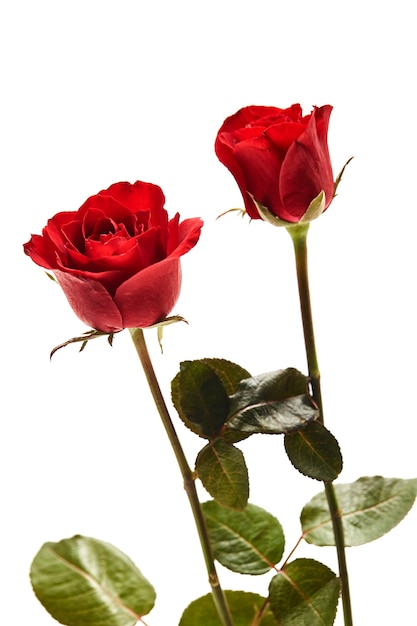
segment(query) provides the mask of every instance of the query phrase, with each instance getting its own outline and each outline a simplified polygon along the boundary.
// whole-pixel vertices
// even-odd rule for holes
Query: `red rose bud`
[[[179,297],[181,282],[180,257],[189,251],[198,241],[203,222],[198,218],[188,219],[179,223],[179,213],[170,221],[164,207],[165,197],[159,186],[138,181],[132,185],[126,182],[117,183],[89,198],[78,211],[59,213],[49,220],[41,235],[32,235],[30,241],[24,245],[24,251],[35,263],[48,270],[52,270],[75,313],[88,326],[106,333],[116,332],[125,328],[144,328],[164,320],[171,311]]]
[[[217,135],[215,149],[218,158],[234,176],[243,196],[246,210],[251,218],[261,218],[279,225],[287,226],[301,221],[308,222],[327,209],[333,199],[335,188],[327,141],[328,125],[332,107],[328,105],[314,108],[310,114],[303,117],[300,105],[296,103],[287,109],[262,106],[251,106],[244,108],[225,120]]]

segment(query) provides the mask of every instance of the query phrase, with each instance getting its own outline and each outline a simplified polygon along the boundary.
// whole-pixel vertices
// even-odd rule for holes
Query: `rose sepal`
[[[158,341],[160,348],[162,354],[163,351],[162,341],[163,331],[164,327],[174,323],[180,322],[184,322],[188,324],[187,320],[181,316],[177,315],[173,316],[169,316],[162,321],[152,325],[147,328],[157,328],[157,335]]]
[[[290,227],[296,224],[303,223],[308,223],[319,217],[326,209],[326,199],[324,190],[322,190],[310,203],[306,211],[298,222],[291,222],[283,220],[275,215],[267,208],[260,203],[251,195],[252,199],[256,206],[260,217],[265,221],[275,226],[282,227]],[[341,173],[343,173],[343,169]]]
[[[326,207],[326,199],[324,189],[312,200],[307,210],[304,214],[299,221],[299,223],[305,224],[310,222],[319,217],[324,211]]]
[[[246,211],[243,209],[239,208],[235,207],[237,208],[232,208],[225,211],[217,216],[216,220],[221,218],[230,213],[234,212],[239,214],[239,216],[243,218],[246,215],[248,215]]]
[[[335,179],[334,188],[333,199],[337,194],[337,189],[341,181],[346,168],[353,159],[354,158],[353,156],[348,159]]]
[[[89,341],[96,338],[107,336],[109,345],[112,347],[114,335],[118,332],[122,331],[117,331],[109,333],[102,331],[92,329],[87,331],[81,335],[70,339],[64,342],[53,348],[50,354],[50,359],[52,359],[53,355],[60,349],[74,343],[81,343],[81,346],[79,352],[83,351]]]
[[[79,336],[74,337],[64,342],[53,348],[50,354],[50,359],[60,349],[74,343],[81,343],[80,352],[82,352],[90,340],[101,337],[107,336],[109,345],[112,346],[115,333],[123,332],[121,330],[108,333],[100,330],[91,329]],[[149,328],[157,328],[158,340],[162,352],[162,337],[163,327],[178,322],[184,322],[188,324],[187,320],[181,316],[178,315],[165,318],[164,320],[148,327]]]
[[[268,209],[254,198],[252,194],[249,194],[253,201],[262,220],[271,224],[278,227],[288,227],[292,223],[281,219],[275,215]]]

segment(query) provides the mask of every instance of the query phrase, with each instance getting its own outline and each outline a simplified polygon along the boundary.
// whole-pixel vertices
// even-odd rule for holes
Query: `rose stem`
[[[197,529],[215,605],[223,626],[233,626],[233,622],[225,595],[220,585],[215,566],[213,553],[202,508],[198,497],[194,477],[187,460],[171,419],[158,382],[149,354],[142,329],[129,329],[157,409],[174,453],[184,481],[184,487],[188,497]]]
[[[308,368],[313,398],[319,408],[321,424],[324,424],[320,378],[314,334],[308,275],[307,238],[309,224],[298,224],[287,228],[293,242],[295,256],[299,295]],[[343,526],[340,510],[338,506],[335,490],[332,482],[324,482],[325,491],[331,517],[339,567],[339,573],[341,582],[342,600],[345,626],[353,626],[348,574],[346,559]]]

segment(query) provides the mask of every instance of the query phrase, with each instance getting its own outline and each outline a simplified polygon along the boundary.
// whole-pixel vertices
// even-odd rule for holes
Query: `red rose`
[[[273,214],[275,222],[296,223],[304,216],[311,203],[323,190],[324,196],[319,199],[320,208],[311,217],[315,217],[329,206],[334,194],[334,182],[327,142],[328,125],[332,107],[328,105],[313,109],[312,113],[303,117],[300,105],[295,103],[289,109],[261,106],[250,106],[242,109],[232,116],[226,119],[218,133],[215,144],[215,151],[220,161],[228,168],[235,178],[242,193],[246,210],[251,218],[264,217],[264,209]]]
[[[180,292],[181,278],[180,257],[191,249],[199,239],[202,222],[199,218],[188,219],[180,223],[178,214],[170,221],[164,206],[165,199],[161,189],[153,184],[138,181],[132,185],[125,182],[117,183],[87,200],[78,211],[59,213],[49,220],[41,236],[33,235],[23,249],[38,265],[53,272],[74,311],[81,320],[94,329],[110,333],[126,328],[146,327],[165,319],[175,305]]]

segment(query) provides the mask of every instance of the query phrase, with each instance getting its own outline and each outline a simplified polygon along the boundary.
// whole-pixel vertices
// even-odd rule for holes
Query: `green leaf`
[[[250,373],[247,370],[236,364],[227,360],[219,358],[205,358],[200,360],[215,371],[222,382],[225,390],[228,396],[232,395],[236,390],[241,380],[250,377]]]
[[[225,591],[226,598],[231,612],[234,626],[276,626],[276,623],[269,608],[267,600],[259,595],[254,593],[239,591]],[[180,621],[179,626],[222,626],[222,622],[218,616],[211,593],[192,602],[185,610]]]
[[[57,621],[68,626],[132,626],[153,608],[155,599],[155,590],[128,557],[112,545],[92,538],[78,535],[55,543],[45,543],[33,560],[31,567],[31,581],[36,596],[46,609]]]
[[[282,559],[285,543],[284,535],[281,525],[277,519],[265,510],[249,503],[243,511],[232,511],[219,505],[215,502],[211,501],[202,505],[215,558],[224,566],[233,571],[243,574],[259,575],[268,571]]]
[[[216,437],[220,432],[227,418],[229,410],[229,400],[228,396],[234,393],[240,380],[249,376],[248,372],[239,366],[223,359],[204,359],[192,361],[186,361],[180,364],[180,371],[171,383],[172,401],[180,417],[188,428],[200,436],[206,438]],[[246,436],[234,436],[234,440],[239,440]]]
[[[417,494],[417,479],[404,479],[376,477],[363,477],[350,484],[339,484],[334,486],[339,508],[341,512],[346,546],[355,546],[364,544],[379,538],[397,525],[411,509]],[[303,509],[301,515],[301,523],[305,540],[309,543],[321,546],[335,546],[331,520],[324,491],[314,497]]]
[[[205,358],[201,361],[210,366],[217,374],[221,381],[228,396],[234,394],[241,380],[250,377],[250,373],[247,370],[236,364],[227,360],[218,358]],[[229,430],[226,428],[221,432],[221,436],[233,443],[243,440],[250,436],[250,433],[245,433]]]
[[[294,467],[303,474],[317,480],[326,481],[330,482],[336,479],[342,469],[342,457],[338,443],[334,436],[321,424],[314,420],[301,430],[285,435],[284,442],[286,451],[289,458]]]
[[[177,409],[180,415],[185,417],[187,424],[198,434],[206,438],[216,437],[227,418],[229,403],[228,396],[220,379],[214,370],[208,365],[200,361],[187,361],[181,363],[178,381],[179,386],[178,394],[180,405]]]
[[[305,426],[308,422],[318,417],[319,412],[307,394],[308,378],[293,368],[263,374],[242,380],[239,384],[236,393],[230,397],[230,411],[226,429],[236,430],[249,433],[283,434],[293,431]]]
[[[196,470],[203,485],[211,496],[221,505],[236,510],[244,510],[249,496],[249,482],[247,469],[242,452],[230,443],[222,439],[217,439],[201,450],[197,457],[196,464]]]
[[[271,608],[277,622],[281,626],[331,626],[335,620],[340,589],[339,581],[335,574],[323,564],[311,559],[298,559],[286,565],[270,582],[269,594]]]

